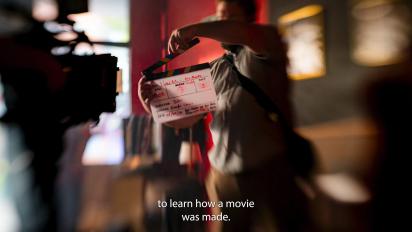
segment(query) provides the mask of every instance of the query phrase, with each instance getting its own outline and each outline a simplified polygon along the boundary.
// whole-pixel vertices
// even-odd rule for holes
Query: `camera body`
[[[116,109],[116,98],[117,94],[116,90],[117,76],[117,58],[108,54],[80,56],[69,54],[55,57],[63,67],[63,71],[65,75],[66,79],[65,83],[59,97],[60,100],[58,116],[71,125],[85,122],[90,120],[94,121],[98,121],[100,114],[104,112],[114,112]]]
[[[18,89],[20,85],[24,85],[28,76],[38,76],[38,82],[45,82],[45,89],[37,91],[50,92],[50,99],[35,103],[39,105],[48,105],[48,113],[65,129],[73,125],[89,121],[98,121],[100,114],[104,112],[114,112],[116,108],[116,98],[117,70],[117,58],[109,54],[91,55],[76,55],[71,52],[60,55],[50,53],[54,47],[66,46],[73,49],[78,41],[60,41],[54,38],[54,34],[45,30],[42,24],[36,22],[30,31],[2,39],[2,50],[6,51],[0,56],[0,68],[1,80],[6,87],[5,92],[6,108],[9,109],[4,116],[10,120],[14,117],[13,109],[25,107],[32,103],[19,102],[19,107],[15,106],[17,100],[28,92],[11,93],[16,96],[8,102],[9,89]],[[19,74],[22,70],[27,70],[25,74]],[[16,80],[8,80],[12,78]]]

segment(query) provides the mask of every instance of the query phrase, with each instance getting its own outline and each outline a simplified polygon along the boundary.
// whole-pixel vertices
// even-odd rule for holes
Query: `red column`
[[[130,3],[130,13],[131,17],[130,28],[131,36],[130,34],[131,50],[131,81],[132,113],[137,115],[145,113],[138,99],[137,90],[138,82],[140,78],[140,74],[142,70],[156,61],[162,56],[162,50],[164,47],[164,43],[161,39],[162,31],[161,33],[162,25],[162,17],[165,7],[165,0],[132,0]]]

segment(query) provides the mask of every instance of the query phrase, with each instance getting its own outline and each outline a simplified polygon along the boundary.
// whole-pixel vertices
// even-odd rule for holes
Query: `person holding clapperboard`
[[[286,138],[282,123],[292,124],[291,108],[289,100],[289,84],[286,70],[287,62],[285,48],[275,26],[254,24],[256,15],[256,6],[254,0],[217,0],[217,21],[198,23],[186,26],[173,31],[169,40],[168,50],[172,54],[181,52],[191,47],[190,41],[197,37],[210,38],[221,42],[226,54],[211,63],[211,74],[217,98],[216,108],[211,108],[213,119],[210,125],[214,146],[208,154],[212,168],[206,184],[210,200],[227,202],[240,201],[255,201],[255,208],[241,208],[225,207],[212,209],[212,213],[217,214],[222,212],[229,217],[230,221],[213,222],[212,231],[253,231],[253,228],[263,228],[263,231],[310,231],[308,219],[307,199],[294,180],[294,174],[286,158]],[[276,104],[280,112],[269,117],[267,113],[243,83],[244,78],[251,80]],[[150,107],[153,99],[153,89],[158,88],[144,76],[139,83],[139,97],[146,110],[150,113],[153,108]],[[205,115],[199,114],[164,123],[175,128],[189,128]],[[276,120],[281,117],[287,120]]]

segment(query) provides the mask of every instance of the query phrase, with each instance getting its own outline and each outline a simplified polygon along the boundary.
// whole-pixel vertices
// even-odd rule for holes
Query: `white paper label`
[[[155,96],[151,103],[151,108],[154,120],[157,122],[162,123],[176,120],[213,111],[216,109],[216,95],[211,76],[210,68],[200,70],[155,80],[153,82],[157,85],[153,93]]]

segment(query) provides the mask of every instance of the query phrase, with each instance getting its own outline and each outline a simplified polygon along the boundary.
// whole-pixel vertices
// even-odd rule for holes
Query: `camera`
[[[18,98],[29,93],[25,92],[11,94],[10,89],[19,89],[19,85],[27,84],[24,76],[39,74],[39,81],[47,82],[44,91],[51,93],[50,99],[44,99],[44,102],[38,102],[37,105],[46,104],[50,105],[48,110],[64,129],[83,122],[92,121],[98,121],[100,114],[104,112],[114,112],[116,108],[116,98],[117,70],[117,58],[109,54],[74,55],[73,51],[77,44],[84,42],[91,44],[84,32],[72,31],[77,35],[75,40],[67,41],[62,41],[55,39],[55,33],[47,31],[41,22],[33,22],[32,28],[27,32],[3,39],[3,48],[8,50],[7,54],[2,55],[0,67],[1,80],[5,86],[4,92],[7,110],[5,118],[10,118],[7,114],[14,114],[13,110],[18,106],[12,105],[17,103]],[[68,52],[61,54],[54,54],[50,51],[57,47],[66,47]],[[15,95],[17,99],[7,100],[10,94]],[[25,69],[27,73],[20,73]],[[9,80],[11,78],[18,80]]]
[[[17,167],[10,165],[10,169],[7,173],[7,178],[12,184],[9,190],[12,194],[12,200],[22,224],[21,231],[57,231],[57,224],[54,187],[59,169],[58,161],[63,151],[63,134],[69,127],[86,122],[93,121],[98,122],[100,114],[104,112],[112,112],[116,110],[117,58],[109,54],[76,55],[72,53],[78,44],[84,42],[92,44],[83,32],[71,31],[77,35],[75,39],[67,41],[57,40],[56,35],[60,32],[47,30],[43,23],[38,22],[16,9],[0,2],[0,22],[11,22],[7,25],[0,23],[0,101],[0,132],[5,134],[6,141],[0,152],[0,159],[6,157],[8,164],[24,164]],[[53,48],[64,48],[68,48],[66,52],[53,53]],[[68,25],[62,29],[66,30],[72,26]]]
[[[56,57],[58,61],[62,64],[64,73],[66,77],[65,85],[60,95],[61,107],[59,107],[59,118],[65,123],[69,125],[77,124],[91,120],[98,121],[100,114],[104,112],[114,112],[116,108],[116,98],[117,94],[116,90],[117,70],[117,58],[109,54],[81,56],[69,54]]]

